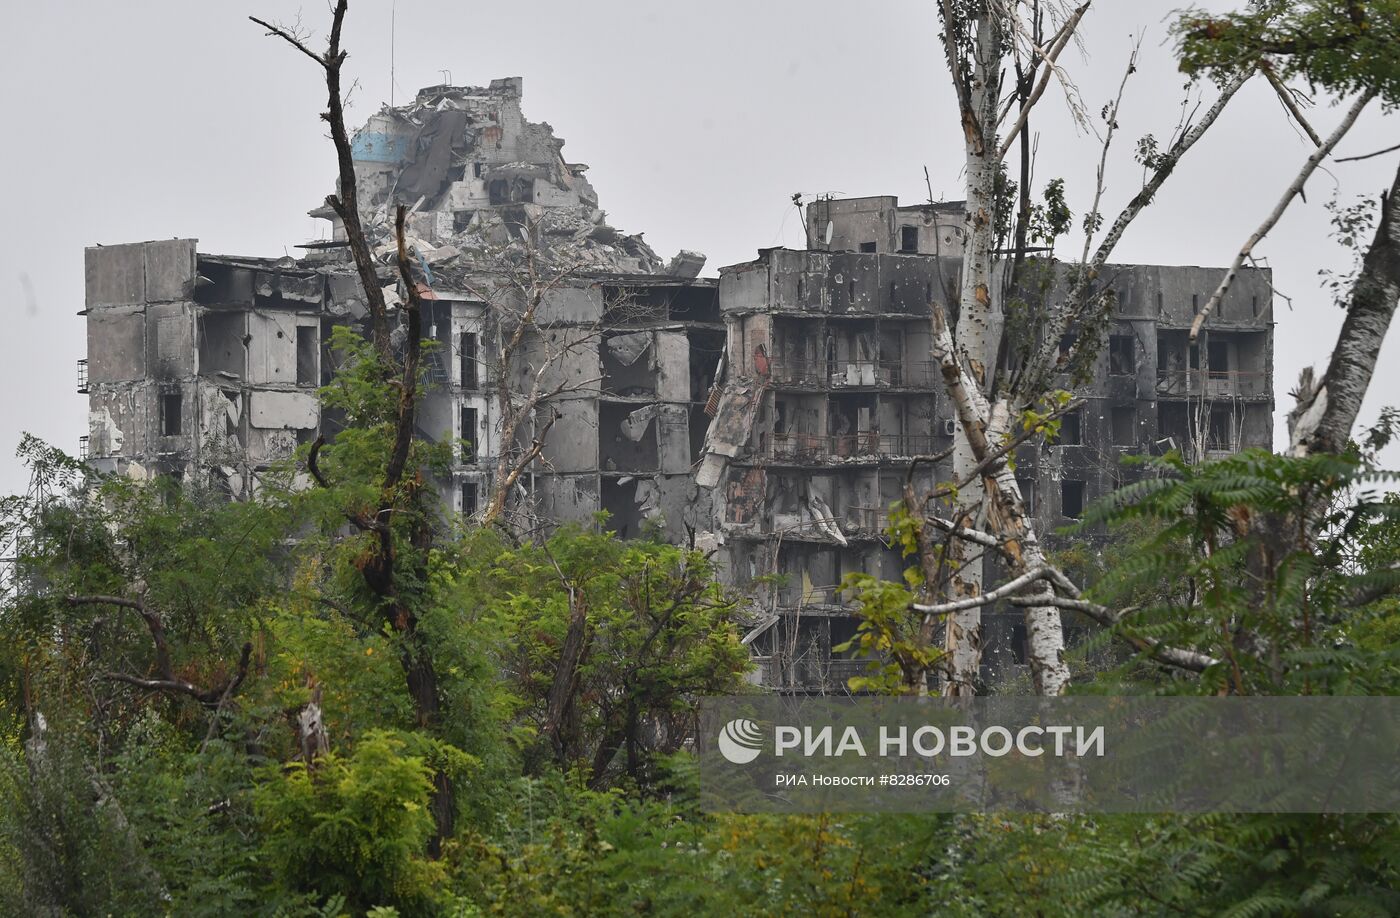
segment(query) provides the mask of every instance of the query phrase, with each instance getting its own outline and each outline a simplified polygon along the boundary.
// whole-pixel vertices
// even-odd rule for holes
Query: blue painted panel
[[[360,131],[352,140],[352,158],[357,161],[372,162],[395,163],[401,162],[407,158],[411,141],[410,137],[379,132]]]

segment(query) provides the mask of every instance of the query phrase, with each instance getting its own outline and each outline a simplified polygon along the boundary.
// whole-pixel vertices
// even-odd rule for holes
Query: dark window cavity
[[[296,379],[298,385],[315,385],[319,383],[317,371],[318,331],[316,327],[298,325],[296,329],[296,352],[297,356]]]
[[[478,455],[477,442],[478,435],[477,422],[477,412],[475,408],[463,407],[460,416],[461,428],[460,437],[463,442],[462,451],[462,462],[474,462]]]
[[[460,360],[460,383],[463,389],[474,390],[478,387],[478,341],[476,333],[463,333],[460,338],[459,356]]]
[[[1136,442],[1136,408],[1132,405],[1116,406],[1111,409],[1111,422],[1113,443],[1117,445],[1130,446]]]
[[[178,391],[161,393],[161,432],[163,436],[176,436],[182,434],[182,394]]]
[[[1136,371],[1136,338],[1131,335],[1111,335],[1109,341],[1110,375],[1134,375]]]
[[[1074,411],[1067,414],[1061,419],[1061,423],[1058,441],[1060,445],[1079,445],[1081,441],[1081,416],[1079,411]]]
[[[1084,509],[1084,481],[1061,480],[1061,505],[1062,515],[1068,518],[1077,519],[1081,517]]]

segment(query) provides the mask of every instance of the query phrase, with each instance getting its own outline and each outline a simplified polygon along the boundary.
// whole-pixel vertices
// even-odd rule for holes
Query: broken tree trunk
[[[569,598],[570,617],[547,698],[545,723],[542,732],[549,740],[559,761],[566,760],[571,740],[566,729],[578,680],[578,669],[584,655],[588,638],[587,608],[582,592],[573,584],[564,579]]]
[[[1346,315],[1326,371],[1319,384],[1300,386],[1298,406],[1289,414],[1290,452],[1300,457],[1315,453],[1341,453],[1346,447],[1375,370],[1379,352],[1400,299],[1400,220],[1395,207],[1400,190],[1400,169],[1387,193],[1382,196],[1377,230],[1352,289]]]
[[[308,771],[314,771],[320,759],[329,753],[329,741],[324,725],[321,704],[322,691],[319,683],[312,686],[311,699],[297,714],[297,725],[301,759]]]

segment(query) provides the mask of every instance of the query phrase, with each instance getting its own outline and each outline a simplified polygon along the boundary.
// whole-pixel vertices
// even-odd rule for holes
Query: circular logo
[[[761,751],[762,739],[762,731],[754,721],[742,718],[729,721],[720,732],[718,738],[718,747],[723,756],[733,764],[747,764],[757,758]]]

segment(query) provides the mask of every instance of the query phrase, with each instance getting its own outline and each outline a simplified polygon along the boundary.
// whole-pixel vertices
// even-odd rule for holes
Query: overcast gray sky
[[[658,3],[639,0],[491,3],[398,0],[391,46],[391,0],[352,1],[344,42],[357,87],[348,116],[357,125],[389,98],[392,46],[397,101],[443,80],[479,86],[496,77],[523,75],[525,115],[554,125],[571,161],[584,162],[614,225],[645,236],[664,257],[685,246],[709,255],[706,272],[752,258],[757,247],[803,244],[792,193],[898,194],[905,203],[924,200],[927,165],[935,198],[960,199],[961,135],[937,39],[933,0]],[[334,156],[317,116],[326,102],[315,64],[262,34],[244,16],[301,21],[322,35],[329,16],[322,2],[145,0],[122,4],[49,0],[9,6],[0,64],[0,90],[9,122],[0,156],[10,187],[9,218],[0,223],[0,282],[7,325],[0,335],[0,494],[22,489],[28,479],[12,452],[25,430],[74,452],[86,428],[86,402],[75,391],[75,362],[84,355],[83,247],[174,236],[197,237],[204,252],[276,256],[323,231],[305,212],[330,191]],[[1225,265],[1275,202],[1310,151],[1262,80],[1246,87],[1122,241],[1114,260],[1170,264]],[[1351,257],[1330,240],[1326,202],[1338,191],[1346,202],[1387,188],[1400,152],[1357,163],[1327,164],[1258,251],[1275,270],[1275,286],[1294,302],[1276,305],[1277,445],[1299,367],[1325,362],[1342,315],[1318,284],[1319,268],[1345,268]],[[1142,134],[1170,135],[1184,94],[1164,28],[1178,2],[1098,0],[1081,30],[1089,55],[1063,58],[1094,114],[1115,93],[1133,34],[1146,34],[1139,71],[1130,82],[1108,177],[1107,208],[1113,214],[1139,187],[1131,145]],[[1073,129],[1056,89],[1033,122],[1039,137],[1038,181],[1063,175],[1076,215],[1089,204],[1099,142]],[[1370,152],[1400,140],[1400,119],[1369,110],[1337,151],[1342,156]],[[1362,421],[1400,399],[1399,334],[1391,334]],[[1311,118],[1324,134],[1341,113],[1321,99]]]

